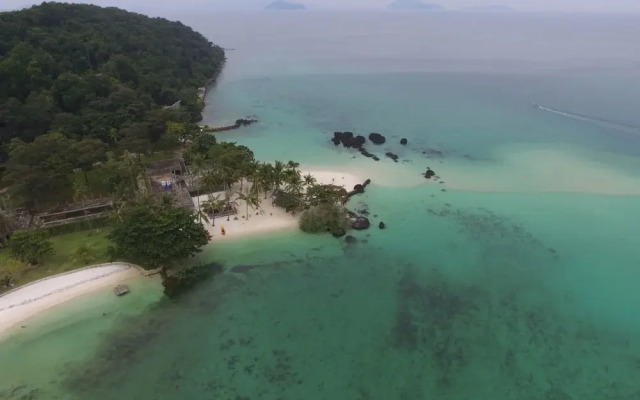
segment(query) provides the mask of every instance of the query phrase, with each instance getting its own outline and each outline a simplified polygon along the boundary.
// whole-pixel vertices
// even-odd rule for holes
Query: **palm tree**
[[[283,173],[285,170],[285,165],[283,162],[279,161],[275,161],[273,165],[273,183],[275,191],[277,191],[282,184],[283,182]]]
[[[312,174],[308,174],[303,177],[304,181],[304,185],[308,187],[313,185],[317,182],[316,178],[311,175]]]
[[[273,188],[274,183],[274,168],[272,164],[268,163],[262,163],[258,170],[258,179],[261,185],[264,192],[264,199],[267,199],[267,194],[268,190]]]
[[[72,197],[74,202],[81,202],[83,207],[83,212],[86,219],[87,216],[87,209],[83,206],[88,197],[89,189],[85,181],[83,180],[76,180],[73,184],[74,193]]]
[[[288,192],[293,193],[298,193],[302,192],[304,186],[304,182],[301,177],[299,171],[295,170],[286,174],[285,179],[286,188]]]
[[[236,201],[232,199],[232,193],[229,191],[225,190],[224,195],[225,208],[229,209],[234,208],[234,210],[234,215],[237,210],[235,210],[235,207],[239,206],[237,202]],[[228,215],[227,221],[231,220],[230,219],[230,215]]]
[[[203,203],[202,208],[204,212],[211,216],[211,220],[212,226],[215,226],[215,210],[223,210],[227,205],[227,201],[221,198],[221,194],[214,196],[210,195],[208,200]]]
[[[252,159],[246,162],[243,166],[243,178],[247,178],[251,181],[253,186],[255,186],[257,181],[257,173],[260,167],[260,162]],[[241,184],[241,191],[242,189],[242,182]]]
[[[74,192],[72,197],[74,202],[79,202],[84,203],[87,199],[89,191],[89,189],[87,185],[84,180],[76,180],[73,184],[73,188]]]
[[[194,186],[194,178],[198,179],[197,180],[197,188],[196,192],[197,206],[198,210],[200,210],[200,197],[202,182],[200,175],[203,171],[206,159],[204,155],[199,153],[194,153],[191,158],[191,185]]]
[[[124,195],[118,199],[114,200],[112,205],[114,214],[113,215],[114,219],[118,222],[121,222],[123,219],[123,213],[129,203],[127,201],[125,196]]]
[[[202,208],[198,207],[196,214],[199,222],[201,223],[203,219],[206,223],[209,223],[209,219],[206,213]]]
[[[238,195],[238,199],[244,201],[246,205],[246,218],[248,221],[248,216],[249,206],[256,209],[259,208],[261,202],[261,198],[260,197],[257,193],[253,192],[244,194],[244,193],[239,192]]]
[[[78,247],[75,250],[72,257],[72,261],[77,264],[87,265],[96,258],[96,250],[92,245],[87,242],[82,244]]]

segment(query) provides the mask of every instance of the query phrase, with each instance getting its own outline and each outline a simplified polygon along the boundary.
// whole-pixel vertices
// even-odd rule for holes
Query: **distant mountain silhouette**
[[[264,8],[267,10],[305,10],[306,8],[303,4],[299,3],[293,3],[285,1],[280,0],[272,3],[271,3]]]
[[[510,7],[503,5],[490,5],[486,6],[482,6],[468,7],[464,8],[464,10],[473,11],[512,11],[514,10]]]
[[[397,0],[387,6],[389,9],[400,10],[445,10],[442,6],[438,4],[426,3],[420,0]]]

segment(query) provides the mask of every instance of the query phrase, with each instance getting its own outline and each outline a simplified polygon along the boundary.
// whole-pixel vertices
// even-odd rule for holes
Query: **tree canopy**
[[[161,267],[168,268],[175,262],[194,255],[199,252],[201,247],[208,243],[207,233],[204,227],[195,220],[195,215],[189,211],[175,206],[166,198],[161,201],[148,200],[124,210],[121,220],[116,223],[108,237],[114,243],[110,250],[113,258],[121,258],[138,263],[145,268],[152,269]]]
[[[159,18],[152,18],[118,9],[88,5],[47,2],[21,11],[0,13],[0,145],[5,145],[15,138],[28,142],[53,130],[73,140],[92,139],[133,151],[144,150],[161,140],[169,127],[173,135],[190,131],[190,124],[199,120],[202,105],[198,98],[198,87],[204,86],[206,81],[217,76],[225,61],[224,51],[184,24]],[[7,151],[1,151],[0,162],[7,158]],[[164,108],[179,101],[178,108]]]

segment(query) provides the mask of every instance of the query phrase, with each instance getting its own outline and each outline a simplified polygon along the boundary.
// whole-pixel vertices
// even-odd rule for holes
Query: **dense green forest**
[[[198,88],[217,75],[224,65],[225,57],[223,49],[209,42],[205,37],[180,23],[158,18],[152,18],[118,9],[86,5],[55,3],[44,3],[31,8],[13,12],[0,13],[0,165],[4,170],[2,186],[12,186],[16,191],[14,198],[20,203],[30,197],[46,194],[47,190],[63,189],[72,185],[64,180],[72,169],[90,169],[93,163],[105,160],[105,150],[117,155],[124,152],[141,153],[176,147],[180,139],[197,129],[195,123],[201,119],[202,102],[198,99]],[[177,108],[164,108],[180,100],[182,105]],[[25,176],[33,178],[34,182],[25,182]]]

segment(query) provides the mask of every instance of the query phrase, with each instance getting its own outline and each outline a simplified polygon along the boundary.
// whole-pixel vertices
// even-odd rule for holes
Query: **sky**
[[[448,9],[463,9],[469,7],[473,7],[493,5],[504,5],[519,11],[549,11],[572,12],[604,12],[627,13],[640,13],[640,0],[425,0],[425,2],[436,3],[441,5]],[[116,6],[131,10],[176,10],[185,11],[201,9],[218,10],[238,10],[261,9],[272,0],[86,0],[82,1],[104,6]],[[305,4],[311,9],[383,9],[393,0],[290,0]],[[0,0],[0,9],[5,10],[21,8],[39,2],[31,0]]]

